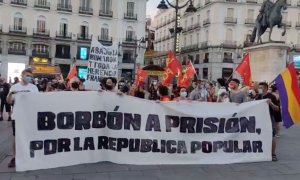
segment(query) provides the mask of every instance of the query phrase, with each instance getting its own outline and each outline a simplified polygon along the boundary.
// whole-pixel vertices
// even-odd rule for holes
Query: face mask
[[[112,86],[108,85],[106,85],[106,89],[108,90],[112,90],[114,88]]]
[[[224,98],[223,101],[225,103],[229,103],[230,102],[229,98]]]
[[[156,84],[157,86],[157,82],[153,82],[154,87]]]
[[[187,97],[187,92],[181,92],[180,95],[182,97]]]
[[[268,93],[272,93],[272,90],[268,90]]]
[[[258,93],[261,94],[263,94],[263,90],[262,89],[258,89]]]
[[[74,81],[71,85],[73,89],[78,89],[79,87],[79,83],[75,82]]]
[[[28,83],[32,83],[33,82],[33,78],[29,76],[26,76],[24,79],[24,81]]]

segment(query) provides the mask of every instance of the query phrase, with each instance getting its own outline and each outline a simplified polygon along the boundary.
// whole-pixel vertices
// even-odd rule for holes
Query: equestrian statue
[[[273,32],[273,27],[277,25],[278,29],[284,27],[284,32],[283,30],[282,35],[283,37],[286,33],[286,24],[282,23],[282,10],[286,10],[287,8],[287,0],[278,0],[274,3],[270,0],[266,0],[262,5],[256,20],[255,25],[255,26],[250,40],[253,44],[257,35],[257,43],[262,43],[262,39],[261,37],[269,27],[270,29],[269,38],[269,42],[272,42],[271,38],[272,30]]]

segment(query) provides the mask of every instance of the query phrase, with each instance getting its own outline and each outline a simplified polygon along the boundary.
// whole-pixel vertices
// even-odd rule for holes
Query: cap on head
[[[239,80],[234,78],[235,79],[230,80],[238,84],[240,84],[240,81]]]

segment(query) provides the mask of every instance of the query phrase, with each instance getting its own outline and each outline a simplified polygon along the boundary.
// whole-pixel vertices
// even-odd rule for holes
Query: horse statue
[[[273,32],[273,27],[277,25],[278,28],[284,27],[284,32],[283,30],[282,35],[283,37],[286,33],[286,24],[282,23],[282,16],[281,11],[287,9],[287,0],[278,0],[274,3],[269,0],[266,0],[263,4],[261,8],[260,13],[257,18],[256,21],[254,29],[251,36],[250,41],[252,43],[254,43],[257,35],[257,43],[262,43],[262,39],[261,37],[269,27],[270,29],[269,38],[269,42],[272,42],[271,38],[272,30]]]

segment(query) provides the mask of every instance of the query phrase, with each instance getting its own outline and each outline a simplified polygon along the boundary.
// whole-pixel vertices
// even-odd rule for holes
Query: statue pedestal
[[[251,69],[252,81],[259,82],[265,81],[266,82],[272,82],[282,71],[286,67],[288,60],[288,50],[291,46],[281,43],[267,43],[265,44],[257,45],[245,48],[244,47],[244,52],[250,54],[250,65]]]

